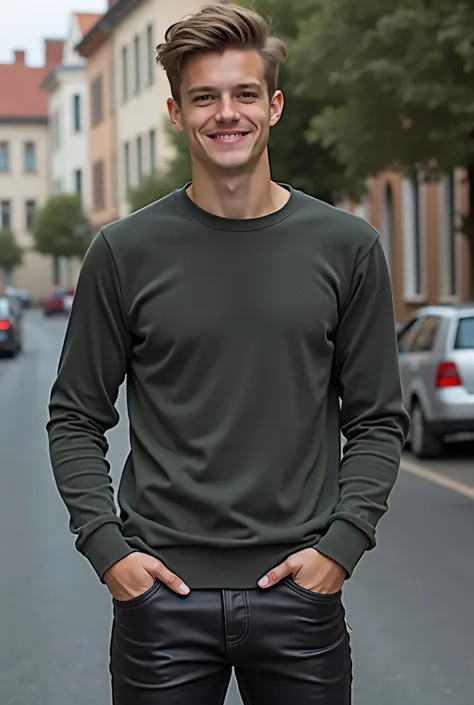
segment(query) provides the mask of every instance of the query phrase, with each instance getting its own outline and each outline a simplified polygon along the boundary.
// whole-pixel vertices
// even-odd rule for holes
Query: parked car
[[[24,309],[30,308],[31,304],[31,298],[28,292],[24,289],[11,285],[7,285],[5,288],[5,293],[9,296],[18,300]]]
[[[12,357],[16,356],[22,348],[22,341],[23,337],[21,309],[15,301],[8,296],[0,295],[0,354]]]
[[[462,434],[474,435],[474,303],[448,306],[432,306],[419,309],[413,318],[406,323],[398,333],[398,348],[404,403],[411,416],[411,427],[409,440],[413,453],[420,458],[436,457],[442,453],[444,441],[447,437]]]
[[[45,296],[42,302],[42,308],[44,316],[49,316],[55,314],[61,314],[66,313],[65,305],[64,304],[66,297],[74,295],[74,289],[70,287],[59,286],[55,286],[46,297]]]
[[[68,314],[70,314],[72,308],[74,297],[72,294],[69,294],[65,296],[64,301],[64,311]]]

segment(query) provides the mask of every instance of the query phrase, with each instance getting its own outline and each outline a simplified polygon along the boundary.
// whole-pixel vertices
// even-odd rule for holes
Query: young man
[[[144,209],[102,229],[92,243],[83,264],[50,403],[49,437],[52,463],[59,490],[68,509],[78,546],[113,596],[114,622],[111,649],[112,686],[115,705],[222,705],[233,665],[245,705],[349,705],[351,698],[351,655],[340,589],[366,550],[374,546],[375,529],[396,479],[408,422],[401,398],[391,292],[386,263],[377,233],[364,221],[271,180],[267,147],[270,127],[279,122],[284,99],[277,87],[278,65],[287,56],[283,43],[270,36],[265,21],[253,12],[228,5],[211,6],[169,28],[157,55],[170,80],[169,116],[175,129],[186,134],[192,161],[192,183]],[[108,470],[106,432],[118,422],[115,401],[126,378],[131,450],[122,473],[117,516]],[[340,430],[347,439],[341,461]]]

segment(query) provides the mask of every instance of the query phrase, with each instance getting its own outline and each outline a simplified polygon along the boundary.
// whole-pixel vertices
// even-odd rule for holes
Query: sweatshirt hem
[[[257,583],[267,572],[287,559],[291,554],[312,546],[318,538],[313,538],[301,544],[279,544],[238,548],[222,548],[195,546],[181,546],[150,549],[138,539],[127,539],[131,548],[145,552],[163,562],[166,567],[180,577],[191,589],[259,589]]]

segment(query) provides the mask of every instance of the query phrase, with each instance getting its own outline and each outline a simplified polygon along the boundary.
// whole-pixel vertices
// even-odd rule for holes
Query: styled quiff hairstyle
[[[269,96],[272,97],[277,88],[279,66],[287,60],[287,47],[281,39],[270,35],[270,27],[263,17],[256,12],[233,4],[205,5],[200,11],[173,24],[166,31],[163,43],[159,44],[156,50],[156,60],[166,72],[170,85],[172,97],[179,105],[181,76],[184,65],[189,58],[204,53],[221,53],[229,49],[257,50],[262,57]]]

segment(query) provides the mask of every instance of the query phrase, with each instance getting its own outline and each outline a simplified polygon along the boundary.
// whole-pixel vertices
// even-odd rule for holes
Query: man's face
[[[171,121],[175,129],[186,133],[192,158],[215,170],[234,173],[243,172],[252,167],[266,150],[270,126],[277,123],[283,110],[283,97],[280,90],[270,99],[264,74],[263,63],[258,51],[231,49],[221,54],[213,53],[199,55],[189,60],[183,69],[180,93],[181,107],[170,99],[168,105]]]

